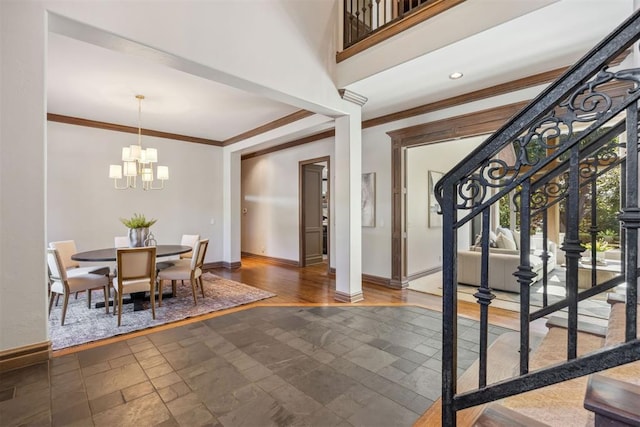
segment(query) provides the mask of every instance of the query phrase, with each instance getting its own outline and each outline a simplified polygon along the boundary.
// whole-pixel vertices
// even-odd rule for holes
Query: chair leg
[[[173,280],[171,281],[172,285],[172,296],[175,298],[177,294],[177,281],[175,280]]]
[[[204,288],[203,283],[202,276],[199,276],[197,280],[199,281],[202,295],[203,299],[205,298]]]
[[[150,286],[150,300],[152,313],[152,317],[155,321],[156,316],[155,315],[155,284],[153,281]]]
[[[109,294],[109,289],[108,285],[106,285],[103,287],[105,306],[106,312],[108,315],[109,311],[109,299],[110,295]]]
[[[65,292],[64,297],[63,307],[61,321],[61,326],[65,325],[64,324],[68,304],[69,294]]]
[[[121,320],[122,306],[122,293],[120,292],[118,292],[118,323],[117,321],[118,328],[121,324]]]
[[[55,296],[53,292],[50,293],[49,310],[49,317],[55,299],[59,296],[59,294],[55,294]]]
[[[91,301],[92,291],[93,290],[89,289],[85,292],[87,292],[87,299],[88,309],[91,309]]]
[[[158,306],[161,307],[162,305],[162,298],[163,284],[163,280],[158,280]]]
[[[195,284],[195,279],[191,279],[190,282],[191,284],[193,297],[194,301],[194,305],[197,305],[196,289]]]

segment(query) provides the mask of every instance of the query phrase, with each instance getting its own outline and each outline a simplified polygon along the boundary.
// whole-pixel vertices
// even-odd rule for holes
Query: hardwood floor
[[[158,327],[112,338],[93,343],[53,352],[54,357],[121,341],[138,336],[146,335],[154,331],[169,329],[207,318],[211,318],[257,306],[293,306],[341,305],[348,304],[335,301],[335,277],[328,274],[326,263],[302,268],[278,264],[259,258],[243,257],[241,269],[230,270],[222,268],[208,270],[217,275],[254,286],[277,294],[276,297],[228,310],[224,310]],[[418,306],[438,311],[442,311],[442,298],[437,296],[407,289],[397,290],[363,281],[364,301],[352,304],[361,305],[401,306],[406,305]],[[491,324],[517,330],[519,326],[519,313],[491,307],[489,320]],[[479,305],[459,300],[458,307],[458,316],[479,320]]]

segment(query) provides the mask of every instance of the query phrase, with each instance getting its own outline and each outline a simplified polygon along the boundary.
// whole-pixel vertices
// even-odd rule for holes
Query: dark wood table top
[[[92,262],[105,261],[116,261],[116,248],[105,248],[103,249],[92,250],[78,253],[71,256],[71,260]],[[191,246],[179,245],[156,245],[156,257],[162,257],[176,255],[189,252],[193,249]]]

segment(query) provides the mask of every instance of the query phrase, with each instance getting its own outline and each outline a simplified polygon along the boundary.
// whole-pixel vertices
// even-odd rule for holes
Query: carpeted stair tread
[[[519,332],[501,334],[488,349],[488,365],[487,370],[488,374],[487,383],[491,384],[512,376],[519,365]],[[439,399],[414,423],[414,427],[434,427],[441,426],[441,415],[442,401]],[[478,384],[478,359],[458,378],[457,388],[459,393],[477,388]],[[457,412],[457,426],[470,426],[481,413],[485,405],[476,406]],[[532,344],[537,344],[539,337],[532,336]]]
[[[608,332],[605,342],[605,346],[612,346],[624,342],[625,332],[625,305],[624,300],[613,301],[610,315]],[[599,374],[640,386],[640,361],[635,362],[609,369]],[[640,316],[637,320],[638,330],[640,330]],[[637,311],[640,313],[640,304]]]
[[[500,403],[504,406],[528,417],[550,425],[567,427],[574,426],[584,426],[592,423],[593,414],[583,408],[583,403],[588,377],[581,377],[504,399]],[[552,327],[547,334],[538,348],[534,353],[530,362],[530,372],[538,369],[566,361],[566,348],[567,330],[557,327]],[[586,354],[602,347],[604,339],[590,334],[578,333],[578,355]]]
[[[597,336],[602,338],[606,337],[608,329],[607,327],[583,320],[578,320],[578,331],[581,332]],[[568,320],[566,317],[552,316],[547,320],[546,325],[549,328],[554,327],[558,327],[566,329],[568,328]]]
[[[548,427],[548,424],[543,423],[531,418],[525,416],[520,413],[507,408],[497,403],[488,405],[473,424],[473,427]]]

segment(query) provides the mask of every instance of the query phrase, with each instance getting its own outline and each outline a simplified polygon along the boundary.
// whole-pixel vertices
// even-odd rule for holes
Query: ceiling
[[[224,141],[296,112],[298,108],[137,57],[78,40],[50,31],[47,64],[47,111],[51,113],[129,126],[137,126],[137,101],[133,96],[139,93],[147,96],[142,105],[142,128],[220,141]],[[494,27],[350,84],[345,88],[369,98],[363,109],[363,119],[369,119],[570,65],[590,49],[632,12],[632,0],[609,0],[605,8],[600,0],[561,0]],[[316,120],[314,128],[298,129],[289,138],[305,136],[321,129],[323,120]],[[465,76],[455,81],[447,78],[452,71],[461,71]]]

